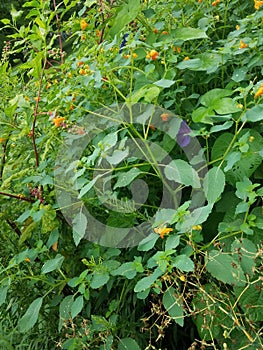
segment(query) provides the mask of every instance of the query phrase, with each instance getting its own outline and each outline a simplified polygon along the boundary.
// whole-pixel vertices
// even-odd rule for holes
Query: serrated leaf
[[[163,304],[169,315],[173,318],[175,322],[181,326],[185,325],[184,324],[184,311],[180,301],[175,297],[176,292],[174,288],[172,287],[168,289],[164,292],[163,299]]]
[[[82,310],[84,305],[84,300],[82,295],[80,296],[78,296],[74,301],[71,306],[71,316],[73,320]]]
[[[77,246],[82,238],[83,238],[86,232],[87,224],[87,219],[85,215],[81,212],[74,217],[73,224],[73,237],[75,245]]]
[[[137,249],[140,251],[148,251],[153,248],[155,244],[159,237],[156,233],[152,233],[149,235],[140,242]]]
[[[186,255],[182,254],[175,257],[172,262],[172,265],[182,271],[186,272],[190,272],[194,271],[194,264],[192,260],[188,257]]]
[[[180,241],[180,236],[178,235],[171,235],[173,236],[168,236],[168,237],[165,243],[165,251],[171,250],[176,248],[179,245]]]
[[[206,174],[204,179],[203,186],[206,197],[209,204],[211,204],[215,203],[223,191],[225,186],[225,176],[223,172],[220,168],[216,167],[210,169],[207,174]]]
[[[62,254],[57,254],[55,258],[53,259],[51,259],[45,262],[41,270],[41,273],[44,274],[45,274],[60,268],[64,260],[64,256],[60,255]]]
[[[42,306],[43,299],[44,298],[40,297],[36,299],[31,303],[26,312],[19,321],[18,324],[19,331],[23,333],[27,332],[30,329],[36,324],[41,306]]]
[[[185,161],[180,159],[176,159],[171,162],[165,167],[164,172],[167,178],[181,184],[183,184],[187,186],[191,186],[194,188],[198,188],[201,186],[199,177],[197,173],[190,164],[189,164]]]
[[[225,283],[234,285],[239,286],[245,285],[246,281],[244,273],[241,267],[237,261],[232,257],[228,254],[220,252],[216,250],[212,250],[209,254],[206,267],[208,272],[211,273],[212,276]]]
[[[160,80],[159,80],[155,82],[154,81],[154,85],[155,85],[162,88],[168,88],[175,84],[175,81],[174,80],[162,79]]]
[[[164,273],[158,268],[156,268],[152,274],[148,276],[143,278],[137,282],[134,288],[134,290],[136,293],[144,291],[149,288],[150,288],[153,283],[155,283],[155,281]]]
[[[133,168],[128,171],[128,172],[123,173],[118,173],[117,176],[118,179],[115,185],[114,184],[114,189],[122,187],[125,187],[129,185],[141,172],[138,168]]]
[[[110,277],[108,272],[106,271],[94,271],[93,276],[91,281],[90,286],[92,289],[97,289],[101,287],[107,283],[108,282]]]
[[[118,344],[118,350],[141,350],[141,349],[135,340],[131,338],[123,338],[122,340],[121,338]]]
[[[175,29],[172,33],[175,39],[177,40],[181,40],[186,41],[196,39],[201,39],[208,38],[204,30],[196,28],[186,27],[182,28],[179,28]]]

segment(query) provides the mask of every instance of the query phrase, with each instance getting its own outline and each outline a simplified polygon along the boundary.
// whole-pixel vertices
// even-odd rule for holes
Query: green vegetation
[[[0,63],[0,207],[0,348],[23,350],[43,349],[94,350],[206,349],[253,350],[262,349],[263,294],[262,289],[263,173],[263,89],[262,52],[263,2],[238,0],[179,0],[57,1],[33,0],[16,2],[10,17],[0,20],[6,42]]]

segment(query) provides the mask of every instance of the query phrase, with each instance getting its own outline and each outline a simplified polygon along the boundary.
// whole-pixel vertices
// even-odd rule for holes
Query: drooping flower
[[[248,43],[247,45],[243,40],[240,40],[240,44],[239,48],[242,49],[247,48],[248,47]]]
[[[263,1],[260,1],[254,0],[254,7],[256,10],[260,10],[258,9],[263,5]]]
[[[160,115],[162,116],[161,117],[162,121],[166,122],[167,121],[168,121],[170,114],[168,113],[164,113]]]
[[[161,238],[163,239],[165,235],[169,234],[169,233],[174,230],[171,228],[161,227],[163,228],[159,227],[161,228],[156,228],[155,227],[154,232],[160,235],[160,239]]]
[[[220,2],[220,0],[216,0],[212,2],[212,6],[217,6]]]
[[[256,99],[257,98],[262,95],[263,95],[263,84],[261,84],[261,85],[255,94],[254,98]]]
[[[146,58],[149,59],[156,60],[159,55],[159,53],[155,50],[151,50],[148,54],[147,52]]]
[[[62,123],[65,119],[65,117],[56,117],[52,119],[52,122],[56,125],[54,126],[59,127],[63,124]]]
[[[80,26],[82,31],[83,31],[88,27],[88,23],[83,19],[80,21]]]

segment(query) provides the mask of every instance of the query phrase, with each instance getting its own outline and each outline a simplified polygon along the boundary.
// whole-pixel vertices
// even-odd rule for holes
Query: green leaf
[[[74,301],[71,306],[71,316],[73,320],[82,310],[84,305],[84,299],[82,295],[80,296],[78,296]]]
[[[134,288],[134,291],[137,293],[143,291],[144,291],[152,286],[151,285],[155,283],[158,278],[164,273],[157,267],[152,274],[148,276],[143,278],[137,282]]]
[[[117,165],[118,164],[126,158],[129,154],[129,149],[121,150],[117,149],[116,151],[115,149],[112,155],[107,155],[106,158],[109,163],[113,165]]]
[[[50,260],[46,261],[42,267],[41,272],[43,274],[45,274],[60,268],[64,260],[64,256],[60,255],[62,254],[57,254],[55,258]]]
[[[93,289],[97,289],[101,287],[106,284],[109,280],[110,277],[108,272],[106,271],[94,271],[90,285],[91,288]]]
[[[30,329],[36,324],[41,306],[42,306],[43,299],[44,298],[40,297],[36,299],[31,303],[26,312],[23,316],[18,322],[18,327],[20,332],[24,333],[26,332]]]
[[[155,244],[159,237],[156,233],[151,233],[139,243],[139,245],[137,249],[140,251],[148,251],[153,248]]]
[[[197,188],[201,187],[199,177],[197,173],[190,164],[189,164],[185,161],[180,159],[176,159],[171,162],[165,167],[164,172],[167,178],[181,184],[183,184],[187,186],[192,186],[193,188]]]
[[[140,0],[129,0],[128,3],[124,3],[120,5],[116,15],[115,15],[113,20],[111,29],[109,31],[109,35],[112,37],[121,32],[124,27],[129,23],[135,19],[140,10]]]
[[[182,28],[178,28],[172,31],[172,34],[175,39],[178,40],[186,41],[196,39],[201,39],[208,38],[204,30],[196,28],[186,27]]]
[[[155,85],[162,88],[168,88],[172,86],[174,83],[175,85],[175,81],[166,79],[162,79],[158,81],[153,84]]]
[[[163,296],[163,304],[169,315],[173,318],[176,323],[183,327],[184,323],[184,311],[182,305],[182,304],[179,299],[175,296],[176,292],[174,288],[170,286],[170,288],[166,290]]]
[[[8,290],[10,286],[8,285],[6,286],[2,286],[0,289],[0,306],[5,303]]]
[[[212,250],[209,254],[206,267],[208,272],[211,273],[212,276],[225,283],[232,284],[239,286],[245,285],[246,279],[243,271],[237,260],[236,260],[228,254],[216,250]]]
[[[216,167],[212,168],[212,170],[211,168],[205,176],[203,185],[205,194],[208,202],[210,204],[214,204],[224,190],[225,184],[225,176],[223,172],[220,168]]]
[[[238,108],[236,102],[234,101],[230,98],[223,98],[221,99],[216,101],[211,107],[219,114],[229,114],[233,113],[240,112],[240,108]]]
[[[207,107],[211,107],[212,106],[219,100],[232,94],[232,92],[231,90],[223,89],[216,88],[209,91],[203,95],[201,96],[200,101],[201,104]]]
[[[124,276],[129,279],[133,279],[136,276],[137,272],[136,267],[134,263],[135,262],[127,262],[123,264],[120,267],[110,273],[114,276],[119,275]]]
[[[255,106],[248,110],[246,112],[242,119],[243,121],[246,120],[250,122],[257,122],[263,120],[263,104],[258,104],[260,105]]]
[[[73,224],[73,237],[75,245],[77,246],[82,238],[83,238],[86,232],[87,224],[87,219],[85,215],[81,212],[74,217]]]
[[[62,301],[59,306],[59,328],[59,332],[61,330],[63,325],[65,321],[69,320],[71,317],[71,312],[70,314],[72,303],[73,305],[73,295],[67,295]]]
[[[231,248],[232,254],[235,259],[236,260],[240,263],[243,270],[245,274],[247,274],[251,276],[254,274],[254,269],[256,265],[255,257],[257,252],[257,249],[255,244],[248,239],[246,238],[239,239],[241,240],[235,239],[236,240],[232,243]]]
[[[123,338],[122,340],[121,338],[118,344],[118,350],[141,350],[141,349],[135,340],[131,338]]]
[[[173,259],[172,263],[172,267],[173,266],[177,268],[182,271],[189,272],[193,272],[194,270],[194,264],[192,260],[188,257],[186,255],[182,254],[182,255],[177,256]]]
[[[203,223],[208,217],[212,210],[213,206],[213,204],[208,204],[208,205],[198,208],[194,209],[190,214],[185,214],[183,222],[178,222],[176,225],[176,229],[182,232],[190,231],[193,226],[196,225]]]
[[[175,248],[179,245],[180,241],[180,236],[178,235],[171,235],[173,236],[168,236],[168,237],[165,243],[165,251],[171,250]]]
[[[122,187],[126,187],[142,172],[137,168],[133,168],[126,172],[117,173],[117,177],[118,179],[115,185],[114,184],[114,189]]]

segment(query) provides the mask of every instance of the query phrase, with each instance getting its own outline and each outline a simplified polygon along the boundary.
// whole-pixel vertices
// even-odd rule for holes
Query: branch
[[[7,192],[0,192],[0,195],[9,197],[17,199],[24,201],[31,202],[29,203],[34,203],[35,201],[33,199],[25,197],[24,196],[19,194],[20,195],[5,193]]]

